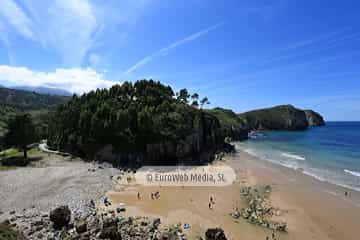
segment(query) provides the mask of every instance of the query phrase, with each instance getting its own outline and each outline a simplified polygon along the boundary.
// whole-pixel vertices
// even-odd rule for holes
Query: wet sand
[[[276,239],[358,239],[360,235],[360,194],[352,191],[350,196],[345,197],[344,193],[347,189],[319,181],[296,171],[257,159],[243,152],[227,157],[225,162],[236,170],[238,178],[234,184],[224,187],[149,187],[133,184],[129,186],[117,185],[114,191],[109,191],[107,195],[112,203],[112,207],[116,207],[120,203],[124,203],[126,207],[126,216],[149,216],[160,217],[164,225],[189,223],[191,228],[184,231],[190,240],[198,236],[203,236],[207,228],[214,227],[219,227],[223,228],[228,239],[264,239],[272,234],[272,230],[251,224],[243,219],[234,219],[229,215],[236,208],[240,209],[247,206],[240,196],[240,189],[245,186],[253,186],[257,184],[270,184],[273,188],[270,199],[273,206],[281,209],[282,214],[274,219],[286,221],[288,225],[288,233],[276,233]],[[156,200],[151,199],[151,192],[160,191],[160,198]],[[210,210],[208,205],[211,196],[216,202]],[[140,200],[137,195],[138,191],[142,195]]]

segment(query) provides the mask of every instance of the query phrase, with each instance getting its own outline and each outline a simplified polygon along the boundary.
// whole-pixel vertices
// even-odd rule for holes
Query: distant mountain
[[[51,109],[57,106],[68,101],[71,97],[64,96],[60,96],[40,94],[39,93],[22,90],[13,89],[0,87],[0,105],[7,106],[23,110],[28,110]]]
[[[22,86],[15,86],[10,88],[14,89],[35,92],[41,94],[45,94],[61,96],[71,96],[74,95],[70,92],[63,89],[55,88],[44,87],[40,86],[41,87]],[[1,84],[0,86],[1,88]]]

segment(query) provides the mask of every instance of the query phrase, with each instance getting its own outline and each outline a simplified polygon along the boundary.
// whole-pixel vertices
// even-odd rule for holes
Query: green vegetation
[[[8,126],[8,122],[12,117],[18,113],[30,113],[34,122],[36,126],[36,131],[38,136],[42,138],[46,138],[47,134],[48,117],[49,113],[54,110],[57,106],[66,102],[70,98],[66,97],[56,96],[37,94],[37,93],[20,90],[11,89],[0,87],[0,150],[4,148],[4,141],[3,137],[7,131]]]
[[[0,104],[0,137],[4,136],[5,133],[7,128],[7,122],[11,116],[12,116],[18,111],[15,108],[3,105]]]
[[[240,118],[238,116],[236,113],[229,109],[217,108],[213,108],[215,109],[209,109],[205,111],[219,119],[221,126],[222,131],[225,136],[230,138],[235,141],[240,140],[246,139],[248,136],[248,127],[246,123]]]
[[[21,157],[23,156],[23,152],[15,148],[10,148],[5,150],[4,150],[0,152],[0,158],[13,157]],[[39,148],[35,147],[30,149],[29,149],[27,153],[29,157],[33,157],[41,155],[41,152],[37,149]]]
[[[5,139],[5,143],[6,145],[18,148],[22,150],[24,155],[23,155],[26,160],[27,158],[28,145],[35,142],[37,139],[35,128],[30,115],[31,114],[18,114],[9,120],[8,125],[8,130],[4,138]]]
[[[43,152],[39,151],[37,147],[35,147],[28,150],[27,155],[28,155],[28,159],[24,159],[23,156],[23,152],[15,148],[11,148],[4,150],[0,152],[0,171],[3,171],[16,169],[16,167],[25,166],[26,166],[32,162],[30,161],[36,161],[41,159],[45,155]]]
[[[22,234],[15,230],[11,228],[11,226],[7,223],[0,223],[0,240],[25,240],[25,239]]]
[[[33,92],[4,88],[0,88],[0,106],[9,106],[17,109],[26,110],[52,109],[56,108],[60,104],[64,103],[70,98],[66,97],[40,94]]]
[[[324,123],[321,116],[316,113],[320,118],[318,116],[315,120],[315,116],[313,117],[314,112],[307,111],[307,114],[305,111],[298,109],[291,105],[283,105],[270,108],[255,110],[243,113],[238,115],[243,122],[248,125],[251,130],[304,130],[311,126],[324,125]],[[321,118],[322,122],[317,122]]]
[[[121,86],[117,85],[108,90],[107,89],[93,91],[80,97],[75,96],[67,103],[59,107],[50,122],[48,143],[55,148],[76,153],[83,156],[93,156],[103,147],[108,144],[112,145],[116,151],[116,163],[120,164],[130,161],[131,163],[148,161],[152,163],[169,163],[190,158],[195,158],[207,150],[216,151],[223,143],[223,137],[218,119],[195,107],[188,104],[190,96],[185,88],[175,95],[171,88],[153,80],[141,80],[134,83],[125,82]]]

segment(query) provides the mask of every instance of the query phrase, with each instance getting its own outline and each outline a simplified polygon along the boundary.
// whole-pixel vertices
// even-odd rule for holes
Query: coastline
[[[264,239],[272,234],[272,230],[256,225],[251,224],[243,219],[233,219],[230,215],[236,208],[240,209],[246,207],[246,203],[240,198],[240,189],[246,186],[254,186],[264,184],[270,184],[273,190],[270,197],[273,206],[280,209],[282,214],[274,218],[282,221],[286,221],[288,225],[288,233],[275,232],[277,239],[357,239],[360,234],[360,230],[357,225],[360,217],[360,193],[351,190],[350,196],[344,197],[344,191],[350,191],[345,188],[317,180],[300,172],[256,158],[240,150],[237,154],[228,155],[224,164],[232,166],[236,171],[238,178],[234,184],[224,187],[147,187],[134,184],[129,186],[116,185],[114,189],[106,194],[115,207],[122,202],[126,207],[126,216],[141,216],[160,217],[164,225],[189,224],[192,228],[184,231],[189,239],[194,239],[208,228],[219,227],[223,228],[228,239]],[[213,209],[209,209],[207,204],[210,196],[214,198],[216,202]],[[157,201],[150,198],[151,192],[159,191],[161,196]],[[141,195],[141,200],[137,199],[138,191]]]
[[[277,203],[282,206],[291,210],[287,216],[289,224],[289,232],[293,232],[296,238],[302,233],[306,232],[306,226],[310,232],[313,232],[315,228],[319,230],[317,234],[311,235],[317,239],[357,239],[360,234],[360,230],[358,227],[358,220],[360,217],[360,193],[356,191],[337,185],[327,182],[321,181],[302,172],[255,157],[243,151],[239,151],[236,155],[229,157],[229,164],[235,168],[243,168],[259,183],[265,182],[273,185],[275,190],[271,196],[272,202]],[[345,196],[345,192],[349,192],[349,196]],[[319,238],[322,234],[323,237]]]

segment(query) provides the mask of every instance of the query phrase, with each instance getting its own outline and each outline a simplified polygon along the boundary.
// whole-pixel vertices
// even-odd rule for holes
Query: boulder
[[[121,236],[120,232],[118,232],[118,230],[116,226],[111,226],[113,227],[107,227],[102,229],[98,236],[101,239],[112,239],[110,240],[122,239]]]
[[[206,240],[227,240],[227,239],[224,232],[221,228],[211,228],[206,231],[205,236]]]
[[[50,213],[50,220],[54,223],[54,227],[57,228],[67,227],[71,219],[71,212],[68,206],[60,206],[60,207],[53,209]]]
[[[152,225],[156,230],[161,223],[161,219],[160,218],[157,218],[153,221]]]
[[[87,225],[86,221],[82,220],[77,220],[75,223],[75,228],[78,234],[79,233],[83,233],[87,231]]]

